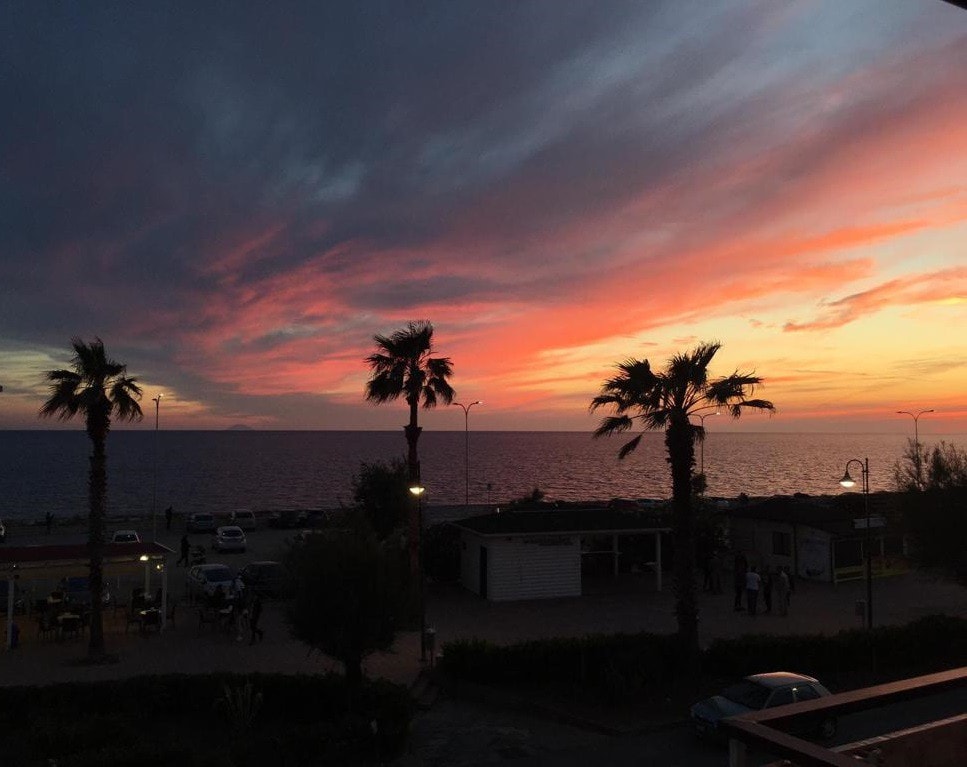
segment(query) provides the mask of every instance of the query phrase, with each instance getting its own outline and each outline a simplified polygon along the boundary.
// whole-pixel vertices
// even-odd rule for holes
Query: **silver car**
[[[231,551],[240,552],[245,552],[247,545],[247,541],[244,533],[240,527],[233,525],[218,527],[211,537],[211,548],[216,551],[225,552]]]
[[[831,694],[816,678],[789,672],[772,672],[752,675],[747,677],[716,695],[694,704],[690,710],[690,718],[698,735],[710,737],[720,736],[719,725],[723,719],[752,711],[817,699]],[[797,730],[806,733],[817,732],[824,740],[834,737],[837,730],[837,720],[829,715],[819,718],[803,717],[801,730],[797,725]]]
[[[190,598],[211,598],[217,589],[220,584],[226,596],[231,598],[234,594],[234,586],[235,576],[231,568],[222,564],[204,564],[191,567],[188,572],[187,579],[187,587]]]

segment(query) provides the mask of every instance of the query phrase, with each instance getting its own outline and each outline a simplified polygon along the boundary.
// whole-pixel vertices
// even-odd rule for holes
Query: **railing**
[[[855,758],[778,730],[773,726],[792,724],[798,719],[808,716],[820,718],[822,713],[835,717],[880,706],[912,699],[960,687],[967,686],[967,666],[942,672],[837,694],[819,699],[745,714],[722,720],[729,738],[730,767],[745,767],[748,763],[748,746],[755,746],[770,754],[790,760],[798,767],[856,767],[857,762]]]

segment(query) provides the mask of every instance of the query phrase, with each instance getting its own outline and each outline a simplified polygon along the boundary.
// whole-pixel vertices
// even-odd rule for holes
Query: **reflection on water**
[[[115,431],[109,438],[109,513],[150,514],[156,478],[158,511],[173,504],[175,511],[331,507],[350,502],[351,480],[361,461],[387,460],[405,455],[403,432],[185,432]],[[541,488],[549,499],[580,500],[620,497],[668,497],[670,486],[662,434],[646,434],[638,450],[620,463],[616,458],[622,438],[593,440],[587,433],[540,432],[479,432],[471,433],[470,502],[498,504]],[[892,469],[905,444],[905,435],[793,434],[758,434],[710,432],[703,451],[710,495],[726,496],[840,492],[837,482],[848,459],[870,457],[871,489],[891,489]],[[69,431],[0,431],[0,518],[39,517],[47,511],[60,515],[86,513],[88,439],[81,429]],[[464,432],[425,432],[419,441],[423,477],[429,504],[463,503],[465,475]],[[942,438],[963,447],[965,435],[931,436],[923,441],[930,446]]]

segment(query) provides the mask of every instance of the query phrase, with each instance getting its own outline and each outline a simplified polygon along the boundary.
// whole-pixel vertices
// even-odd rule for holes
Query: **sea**
[[[403,431],[162,431],[113,430],[108,439],[108,515],[146,518],[170,506],[178,513],[205,511],[226,513],[237,508],[259,510],[335,508],[352,502],[352,481],[362,464],[405,457],[406,447]],[[638,449],[623,460],[616,458],[622,437],[595,439],[587,432],[427,432],[420,437],[419,446],[426,508],[469,504],[499,506],[539,488],[549,500],[574,501],[608,500],[613,498],[660,499],[670,496],[670,479],[662,433],[645,433]],[[704,461],[709,496],[726,497],[803,493],[822,496],[843,491],[838,484],[848,460],[869,458],[871,491],[893,489],[893,469],[909,438],[905,434],[734,433],[710,432],[701,450],[696,446],[696,472]],[[49,512],[58,517],[86,516],[90,444],[83,429],[72,430],[0,431],[0,520],[39,519]],[[928,447],[942,440],[964,447],[967,435],[931,435],[921,441]]]

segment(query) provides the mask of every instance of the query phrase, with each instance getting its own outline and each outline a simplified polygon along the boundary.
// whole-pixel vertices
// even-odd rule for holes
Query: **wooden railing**
[[[857,767],[857,762],[854,756],[838,752],[779,730],[775,726],[787,726],[804,717],[822,718],[822,714],[835,717],[967,686],[967,666],[942,672],[837,694],[819,699],[745,714],[723,720],[722,724],[729,737],[730,767],[746,767],[748,763],[748,747],[754,746],[770,754],[789,760],[798,767]]]

